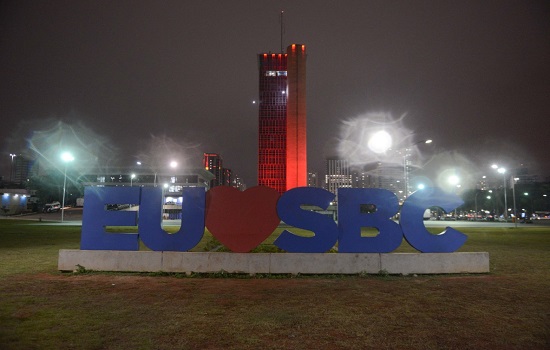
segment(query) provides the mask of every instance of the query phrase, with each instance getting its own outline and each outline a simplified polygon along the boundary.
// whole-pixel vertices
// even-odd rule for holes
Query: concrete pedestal
[[[237,253],[201,252],[123,251],[99,250],[60,250],[59,254],[58,267],[59,271],[74,271],[78,264],[88,270],[105,271],[161,272],[200,273],[211,273],[218,272],[256,274],[261,273],[284,274],[357,274],[361,273],[376,274],[381,271],[391,274],[441,274],[464,273],[489,273],[489,254],[485,252],[425,253],[389,253],[385,254],[369,253]]]

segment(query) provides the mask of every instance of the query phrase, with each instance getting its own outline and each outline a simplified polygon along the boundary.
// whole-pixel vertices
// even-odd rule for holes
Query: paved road
[[[495,222],[487,222],[461,221],[425,221],[426,227],[448,227],[446,226],[455,227],[512,227],[546,226],[550,227],[550,220],[538,220],[533,222],[533,224],[525,224],[519,223],[516,225],[515,223]]]
[[[82,208],[66,208],[64,215],[64,222],[61,223],[61,213],[39,213],[26,215],[5,217],[0,215],[0,219],[21,219],[34,221],[38,224],[49,225],[59,225],[59,224],[75,226],[82,226]],[[513,223],[495,222],[490,222],[456,221],[431,221],[423,221],[427,227],[451,227],[460,228],[469,227],[514,227],[517,226]],[[546,220],[536,220],[531,224],[524,224],[518,223],[517,227],[532,226],[546,226],[550,228],[550,219]],[[164,220],[162,225],[169,226],[180,226],[180,220]]]
[[[82,224],[82,208],[66,208],[64,212],[63,223],[61,223],[61,212],[51,213],[36,213],[20,215],[8,216],[0,216],[0,219],[6,219],[25,220],[34,221],[38,224],[46,224],[50,225],[53,224],[60,225],[58,224],[81,226]]]

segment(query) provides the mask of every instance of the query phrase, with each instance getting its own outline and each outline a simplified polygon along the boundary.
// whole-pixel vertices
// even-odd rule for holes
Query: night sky
[[[292,43],[305,44],[308,53],[307,70],[308,150],[310,170],[324,174],[324,157],[337,154],[340,144],[350,136],[345,127],[371,129],[383,122],[399,131],[394,147],[401,147],[430,137],[435,143],[418,148],[427,167],[447,161],[469,173],[490,173],[493,162],[512,168],[523,165],[533,174],[550,177],[550,3],[546,1],[256,1],[16,1],[0,2],[0,134],[1,146],[0,175],[9,176],[9,153],[19,153],[26,142],[39,135],[41,142],[71,144],[56,137],[55,128],[71,127],[83,148],[100,141],[98,151],[113,158],[119,166],[133,164],[142,154],[164,145],[163,155],[178,158],[182,166],[199,168],[202,152],[221,153],[226,166],[242,177],[249,187],[256,184],[258,115],[254,102],[258,97],[257,53],[281,51],[279,11],[284,10],[284,47]],[[365,165],[374,159],[368,154],[363,154]]]

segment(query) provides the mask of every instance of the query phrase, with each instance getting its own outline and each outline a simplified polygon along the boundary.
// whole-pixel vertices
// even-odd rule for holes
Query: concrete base
[[[390,253],[386,254],[368,253],[357,254],[349,253],[229,253],[207,252],[175,252],[141,251],[73,250],[59,250],[58,269],[62,271],[74,271],[78,264],[88,270],[111,271],[206,273],[220,272],[256,274],[261,273],[284,274],[357,274],[361,273],[376,274],[382,271],[391,274],[438,274],[461,273],[489,273],[489,256],[488,252],[456,253]]]

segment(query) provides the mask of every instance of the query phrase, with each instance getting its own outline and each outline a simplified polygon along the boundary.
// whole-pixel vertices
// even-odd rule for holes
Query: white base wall
[[[489,273],[489,254],[485,252],[425,253],[315,253],[245,253],[134,251],[90,250],[59,250],[58,269],[62,271],[72,271],[78,269],[78,264],[88,270],[105,271],[161,272],[198,273],[211,273],[218,272],[256,274],[262,273],[283,274],[357,274],[361,273],[376,274],[382,271],[391,274],[441,274],[464,273]]]

